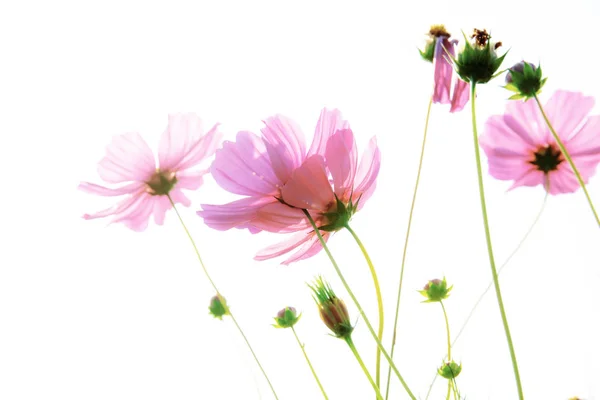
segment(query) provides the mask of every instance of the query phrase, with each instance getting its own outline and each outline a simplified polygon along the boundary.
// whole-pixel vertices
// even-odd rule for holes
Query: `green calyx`
[[[219,294],[210,299],[209,310],[210,314],[217,318],[222,320],[222,316],[229,315],[229,310],[224,297]]]
[[[541,66],[536,67],[536,66],[530,63],[522,61],[509,69],[506,80],[507,84],[503,87],[515,93],[508,100],[516,100],[533,98],[540,93],[542,88],[548,78],[542,78],[542,71]]]
[[[447,379],[455,379],[459,375],[462,370],[462,364],[457,364],[456,362],[452,361],[451,362],[447,362],[443,364],[439,369],[438,367],[438,374],[444,378]]]
[[[431,280],[425,285],[424,289],[418,292],[428,299],[423,301],[425,303],[435,302],[439,302],[449,297],[449,294],[453,287],[453,286],[448,287],[447,283],[445,276],[443,280],[435,279]]]
[[[336,201],[336,211],[329,212],[322,214],[328,219],[329,223],[325,225],[319,227],[320,230],[328,232],[334,232],[339,230],[347,226],[353,214],[357,211],[358,205],[360,201],[360,196],[357,200],[355,204],[351,201],[346,205],[334,194]]]
[[[301,314],[298,315],[294,307],[286,307],[278,312],[277,316],[274,319],[276,323],[272,325],[276,328],[289,328],[293,326],[297,323],[301,316]]]
[[[497,44],[492,45],[490,38],[486,31],[475,30],[475,44],[470,44],[464,32],[465,44],[464,49],[454,60],[456,70],[461,79],[467,82],[482,83],[486,83],[491,80],[503,61],[507,53],[499,57],[496,52]]]
[[[345,304],[342,300],[337,297],[328,283],[323,281],[322,277],[318,277],[313,285],[308,285],[313,292],[313,297],[319,309],[319,313],[322,320],[329,329],[334,333],[335,337],[345,339],[350,338],[352,332],[354,328],[350,322],[349,314]]]

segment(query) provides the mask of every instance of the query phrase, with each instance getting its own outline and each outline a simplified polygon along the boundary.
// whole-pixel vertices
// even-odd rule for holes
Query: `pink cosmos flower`
[[[344,129],[336,132],[327,143],[325,157],[318,155],[311,156],[294,172],[291,178],[281,189],[282,201],[289,206],[307,210],[311,215],[320,229],[324,240],[327,241],[332,233],[344,227],[356,211],[360,210],[376,189],[376,181],[380,167],[380,155],[375,136],[371,139],[359,163],[354,135],[350,129]],[[314,230],[310,227],[292,235],[290,239],[266,248],[259,252],[254,259],[265,260],[299,249],[282,264],[286,264],[311,257],[323,249]]]
[[[469,99],[469,84],[458,77],[454,70],[451,60],[455,55],[455,47],[459,41],[449,39],[450,35],[443,26],[434,26],[430,31],[430,35],[434,41],[433,59],[434,69],[434,85],[433,102],[437,104],[451,104],[450,112],[457,112],[462,110],[465,106]],[[452,89],[452,77],[456,76],[454,86]]]
[[[279,115],[266,120],[262,139],[249,132],[238,132],[236,143],[225,142],[223,148],[218,150],[211,171],[217,183],[230,192],[246,196],[239,200],[223,205],[204,205],[198,213],[211,228],[222,230],[237,228],[246,228],[255,233],[263,230],[273,232],[287,233],[296,232],[288,240],[269,247],[258,253],[255,260],[267,260],[297,250],[282,264],[286,264],[310,257],[322,249],[318,240],[301,209],[306,207],[319,226],[330,224],[337,218],[334,214],[324,215],[334,208],[336,202],[333,193],[339,194],[340,201],[347,202],[348,210],[356,211],[373,192],[379,167],[379,151],[373,138],[357,170],[356,148],[352,133],[338,110],[323,109],[321,113],[312,144],[306,152],[302,132],[293,121]],[[335,193],[331,188],[327,171],[331,172],[335,188]],[[326,240],[330,232],[323,231]],[[351,190],[356,180],[356,190]],[[361,201],[355,204],[362,193]]]
[[[111,223],[120,222],[135,231],[142,231],[147,228],[150,217],[153,213],[156,224],[162,225],[167,211],[172,207],[169,197],[175,202],[188,207],[191,203],[181,189],[196,190],[203,184],[203,175],[209,172],[209,169],[199,170],[195,169],[203,160],[213,155],[221,139],[221,135],[217,130],[218,123],[204,135],[201,121],[195,114],[177,114],[169,116],[168,126],[160,140],[157,164],[153,153],[142,137],[137,133],[127,133],[114,137],[106,151],[106,156],[99,162],[98,171],[101,179],[110,184],[118,186],[111,188],[83,181],[78,188],[86,192],[103,196],[126,196],[113,206],[93,214],[86,214],[82,217],[86,220],[113,216]]]
[[[304,137],[301,129],[294,121],[280,114],[266,119],[261,138],[248,131],[238,132],[235,142],[225,141],[222,148],[217,151],[211,170],[213,176],[217,183],[227,191],[247,197],[222,205],[202,204],[202,210],[198,212],[208,226],[218,230],[228,230],[232,228],[247,228],[252,234],[263,230],[273,232],[293,232],[310,226],[301,210],[292,208],[281,203],[281,189],[290,178],[295,170],[309,157],[316,154],[324,155],[327,141],[337,130],[348,127],[347,121],[343,120],[339,111],[323,109],[318,120],[313,140],[308,150],[306,150]]]
[[[507,104],[505,114],[492,116],[486,122],[484,132],[480,137],[480,143],[488,158],[489,172],[495,179],[515,181],[510,189],[520,186],[532,186],[543,185],[550,194],[575,192],[579,187],[578,181],[547,126],[535,101],[531,99],[525,102],[512,101]],[[544,108],[545,112],[567,150],[585,182],[593,175],[600,160],[600,116],[587,116],[594,104],[594,99],[577,92],[559,90],[554,93]]]

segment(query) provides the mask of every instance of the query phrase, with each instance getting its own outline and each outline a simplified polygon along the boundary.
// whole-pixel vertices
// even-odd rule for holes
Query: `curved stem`
[[[427,111],[419,161],[416,179],[414,187],[413,194],[408,220],[401,263],[399,282],[394,320],[392,341],[390,355],[393,359],[395,349],[397,330],[401,293],[408,245],[414,209],[416,203],[416,199],[424,157],[429,120],[433,101],[433,97],[431,97],[429,101]],[[388,371],[386,387],[385,399],[388,399],[390,385],[391,369],[389,366]]]
[[[378,400],[383,400],[383,399],[378,387],[370,374],[358,352],[350,336],[344,338],[346,342],[355,356],[362,369],[375,391]]]
[[[471,101],[472,123],[474,144],[477,172],[481,207],[488,253],[491,270],[493,279],[499,308],[501,315],[507,342],[512,362],[517,388],[519,399],[523,400],[523,394],[519,371],[515,352],[503,302],[497,273],[495,263],[493,252],[486,205],[484,189],[478,138],[475,107],[475,102],[476,82],[471,79]]]
[[[373,338],[377,343],[384,356],[390,365],[406,391],[412,400],[416,400],[416,398],[410,390],[394,363],[378,338],[373,328],[356,297],[346,281],[321,234],[313,219],[305,208],[303,212],[309,221],[323,248],[331,262],[343,285],[353,301]]]
[[[600,218],[597,213],[594,206],[585,184],[581,176],[570,155],[559,136],[553,127],[546,114],[537,95],[534,95],[534,98],[547,125],[551,132],[563,155],[565,156],[579,183],[584,192],[592,212],[599,226],[600,226]]]
[[[327,396],[323,387],[312,365],[304,348],[304,346],[299,339],[299,338],[293,326],[292,325],[291,329],[301,349],[313,375],[325,399],[328,400],[328,396]]]
[[[447,357],[449,363],[452,359],[451,354],[451,339],[450,332],[449,323],[446,310],[442,300],[440,300],[440,304],[442,308],[445,321],[446,330],[447,336]]]
[[[516,254],[520,249],[537,224],[545,208],[549,194],[550,193],[546,192],[541,206],[536,216],[526,232],[515,248],[502,264],[498,270],[498,274],[499,276],[509,262]],[[474,305],[471,309],[466,319],[462,325],[458,333],[454,338],[451,344],[453,347],[460,337],[473,316],[477,308],[485,296],[489,291],[493,285],[493,281],[488,284],[488,285],[484,291],[483,291]],[[433,378],[427,394],[426,399],[428,398],[433,386],[439,375],[436,373]]]
[[[345,227],[351,234],[355,240],[363,254],[364,257],[369,267],[372,277],[375,289],[378,307],[378,332],[377,336],[380,342],[381,340],[382,342],[384,326],[384,313],[382,295],[376,271],[374,266],[366,249],[353,229],[346,223]],[[376,349],[376,383],[379,388],[380,385],[380,374],[381,352],[378,346]]]
[[[197,246],[174,203],[170,195],[166,194],[184,230],[192,245],[204,272],[207,278],[218,296],[222,296],[216,285],[210,276],[206,267],[205,266]],[[238,323],[230,309],[228,309],[228,313],[243,338],[254,358],[254,359],[270,387],[275,399],[279,399],[272,384],[268,377],[250,343],[242,329]]]

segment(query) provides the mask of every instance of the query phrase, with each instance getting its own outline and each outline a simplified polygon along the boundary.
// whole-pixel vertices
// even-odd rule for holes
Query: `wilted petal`
[[[326,210],[335,202],[334,194],[328,179],[323,159],[320,155],[315,155],[310,157],[298,168],[294,172],[290,180],[284,186],[281,191],[282,199],[289,205],[303,209]]]
[[[450,112],[452,113],[462,111],[469,100],[470,94],[470,85],[466,82],[461,79],[457,76],[455,81],[454,90],[452,95]]]
[[[450,103],[450,92],[452,80],[453,70],[452,64],[450,63],[448,54],[454,56],[454,43],[450,41],[446,36],[437,37],[436,39],[433,62],[434,66],[434,87],[433,102],[436,103],[446,104]]]
[[[314,138],[311,145],[307,153],[307,157],[317,154],[324,156],[325,154],[327,143],[329,139],[336,131],[344,129],[349,129],[349,123],[345,120],[342,119],[341,112],[337,109],[329,110],[325,108],[321,111],[315,130]]]
[[[100,162],[98,168],[98,173],[103,180],[110,183],[119,183],[133,181],[142,182],[147,180],[156,170],[156,166],[153,153],[140,135],[136,133],[127,133],[114,137],[106,149],[106,155]]]
[[[357,149],[353,132],[349,129],[345,129],[337,132],[329,139],[326,149],[326,157],[327,167],[331,173],[333,180],[335,194],[341,199],[349,198],[351,192],[352,192],[358,161]]]

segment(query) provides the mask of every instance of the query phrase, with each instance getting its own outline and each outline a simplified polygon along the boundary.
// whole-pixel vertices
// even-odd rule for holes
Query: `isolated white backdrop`
[[[196,111],[208,126],[219,121],[229,140],[241,129],[259,130],[263,118],[280,112],[297,120],[310,140],[321,107],[339,107],[357,135],[361,153],[369,137],[376,134],[382,151],[382,167],[377,192],[352,222],[378,267],[386,304],[386,345],[390,339],[401,252],[433,69],[417,53],[431,24],[444,22],[456,38],[475,27],[487,29],[510,50],[505,67],[524,58],[541,63],[548,80],[543,96],[544,100],[558,87],[600,97],[596,47],[598,8],[593,1],[529,2],[511,0],[503,2],[341,2],[323,1],[195,2],[71,1],[3,3],[0,7],[1,60],[0,67],[0,161],[3,173],[0,269],[0,399],[269,399],[273,397],[231,322],[214,320],[206,310],[212,292],[172,211],[163,227],[152,226],[142,234],[98,221],[85,221],[80,217],[112,202],[75,191],[79,180],[97,180],[96,167],[112,135],[138,130],[155,149],[169,112]],[[514,257],[501,280],[527,399],[600,398],[599,301],[596,293],[600,279],[599,232],[581,192],[550,198],[546,211],[522,250]],[[445,106],[434,106],[424,170],[407,263],[396,361],[417,397],[423,398],[446,349],[442,313],[436,304],[422,304],[418,290],[430,279],[445,275],[456,288],[447,303],[451,327],[456,332],[490,277],[479,207],[468,110],[451,116]],[[282,400],[321,397],[290,331],[271,328],[272,315],[288,304],[304,312],[297,329],[331,399],[372,399],[372,390],[344,343],[327,335],[304,283],[322,273],[346,302],[354,319],[359,317],[324,254],[284,267],[279,260],[256,262],[251,258],[261,248],[283,238],[272,234],[250,235],[244,231],[217,232],[205,227],[195,213],[200,202],[217,203],[233,199],[210,179],[193,197],[194,206],[182,212],[213,275],[259,355]],[[452,353],[464,363],[458,386],[469,399],[509,399],[517,397],[510,360],[494,295],[490,292]],[[543,202],[542,188],[523,188],[506,193],[510,183],[485,178],[496,258],[500,264],[519,242]],[[375,325],[376,303],[367,266],[347,232],[339,232],[330,240],[331,248]],[[508,94],[498,79],[479,89],[479,127],[489,114],[502,112]],[[354,340],[372,368],[375,348],[362,320],[358,320]],[[589,191],[600,207],[600,177],[591,180]],[[391,399],[407,398],[394,377]],[[439,381],[431,399],[443,398],[446,386]]]

